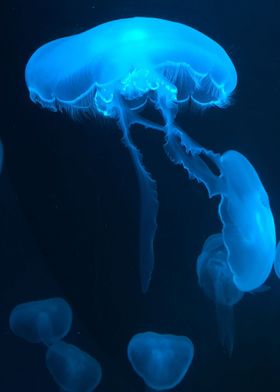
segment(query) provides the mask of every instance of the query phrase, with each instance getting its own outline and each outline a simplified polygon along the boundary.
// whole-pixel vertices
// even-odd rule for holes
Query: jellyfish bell
[[[68,303],[63,298],[51,298],[51,299],[29,302],[18,305],[13,309],[10,315],[9,322],[10,328],[14,334],[26,340],[31,343],[43,343],[49,346],[55,342],[65,337],[68,333],[71,327],[72,321],[72,311]]]
[[[186,83],[185,78],[180,82],[181,73],[185,73],[189,88],[185,93],[189,99],[190,95],[197,102],[208,105],[214,104],[220,106],[229,98],[237,83],[237,75],[234,67],[229,57],[220,45],[205,35],[190,27],[179,23],[156,18],[136,17],[111,21],[100,25],[83,33],[55,40],[39,48],[32,56],[27,64],[25,76],[32,99],[53,110],[64,109],[70,109],[72,113],[76,110],[96,111],[107,115],[117,113],[120,109],[118,100],[120,96],[130,100],[151,91],[166,89],[176,100],[176,93],[180,83]],[[191,88],[189,79],[193,81]]]
[[[96,359],[72,344],[65,343],[64,341],[60,341],[49,347],[46,356],[46,364],[48,369],[54,380],[60,387],[63,391],[72,392],[91,392],[96,389],[100,382],[102,377],[102,370],[100,364]]]
[[[128,358],[134,370],[144,381],[148,388],[152,390],[159,391],[168,390],[173,388],[181,382],[187,373],[193,359],[194,353],[194,348],[191,340],[184,336],[179,336],[168,334],[166,335],[153,332],[139,333],[133,336],[128,345],[127,352]]]
[[[234,346],[234,319],[233,308],[243,297],[244,293],[238,289],[234,282],[233,274],[227,261],[228,257],[228,253],[223,240],[222,234],[213,234],[204,243],[201,253],[198,258],[196,269],[199,284],[206,295],[208,297],[215,303],[216,309],[217,322],[219,331],[219,337],[222,345],[230,355],[231,354]]]
[[[215,154],[201,147],[193,141],[174,124],[177,110],[186,101],[203,108],[214,106],[223,107],[228,103],[237,83],[237,75],[233,63],[223,48],[213,40],[191,27],[179,23],[155,18],[137,17],[108,22],[80,34],[55,40],[39,48],[31,57],[26,67],[25,76],[31,99],[52,111],[64,110],[74,117],[84,113],[101,115],[115,118],[123,133],[123,141],[128,148],[137,173],[140,191],[139,265],[141,286],[144,292],[148,291],[154,264],[154,253],[153,244],[156,231],[158,206],[156,183],[143,165],[141,153],[134,144],[130,134],[130,125],[139,124],[163,132],[166,140],[165,151],[174,163],[182,164],[191,176],[204,184],[208,190],[210,196],[217,194],[216,179],[200,156],[205,154],[214,161],[218,159]],[[154,123],[140,115],[147,102],[151,102],[161,113],[164,120],[164,126]]]
[[[223,174],[222,197],[219,209],[220,217],[223,224],[223,239],[228,252],[228,262],[233,274],[233,279],[236,286],[242,291],[252,291],[263,285],[271,271],[275,257],[276,239],[274,219],[270,207],[268,196],[254,168],[248,160],[241,154],[235,151],[228,151],[221,156],[220,163],[220,167]]]

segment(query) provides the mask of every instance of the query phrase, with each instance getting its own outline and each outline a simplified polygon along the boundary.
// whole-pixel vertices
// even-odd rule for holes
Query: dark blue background
[[[43,111],[29,100],[24,80],[24,69],[29,56],[42,44],[58,37],[77,33],[109,20],[137,15],[161,17],[189,24],[215,39],[228,51],[236,66],[239,78],[233,106],[224,110],[213,109],[205,113],[183,113],[179,118],[180,125],[202,144],[218,152],[233,148],[246,155],[256,168],[268,192],[278,229],[280,190],[279,184],[280,110],[279,0],[256,1],[250,0],[142,0],[138,2],[130,0],[34,1],[13,0],[8,3],[3,15],[4,39],[1,59],[2,119],[0,134],[5,150],[4,172],[0,180],[0,390],[7,392],[25,391],[34,392],[58,391],[47,372],[44,362],[44,348],[26,343],[15,337],[8,331],[8,315],[13,306],[21,302],[60,295],[66,298],[74,309],[74,325],[67,340],[96,356],[103,366],[103,379],[99,392],[143,392],[143,385],[130,368],[126,358],[126,346],[132,334],[145,330],[183,334],[191,338],[195,346],[195,357],[189,372],[177,391],[206,392],[249,392],[278,390],[280,381],[280,283],[273,273],[269,282],[271,290],[262,294],[246,296],[236,308],[236,341],[233,356],[229,359],[218,343],[214,308],[198,287],[194,264],[205,239],[221,228],[216,214],[217,200],[208,200],[207,193],[200,185],[189,181],[181,168],[173,166],[164,154],[161,135],[139,128],[133,130],[135,141],[144,153],[144,162],[158,183],[160,206],[158,221],[159,225],[155,243],[156,265],[150,291],[145,297],[140,292],[137,261],[138,201],[137,183],[128,152],[120,141],[120,132],[113,121],[100,119],[78,123],[60,114]]]

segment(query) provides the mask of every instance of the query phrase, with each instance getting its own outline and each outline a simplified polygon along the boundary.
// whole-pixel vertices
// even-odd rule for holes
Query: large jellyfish
[[[184,336],[179,336],[168,334],[161,334],[153,332],[145,332],[134,335],[130,341],[127,350],[128,358],[135,372],[143,379],[149,390],[156,391],[170,390],[176,386],[181,382],[188,371],[193,359],[194,353],[194,347],[190,339]]]
[[[94,358],[74,345],[60,341],[49,347],[46,356],[46,364],[48,369],[54,380],[60,387],[63,391],[74,392],[92,392],[97,387],[101,380],[102,376],[102,370],[98,361]]]
[[[197,265],[197,272],[199,284],[207,296],[215,303],[220,340],[230,355],[232,353],[234,341],[234,327],[233,306],[241,300],[244,294],[244,293],[237,288],[233,280],[233,274],[227,261],[227,252],[223,241],[222,234],[216,234],[210,236],[205,242],[201,253],[198,258]]]
[[[165,151],[172,161],[183,166],[190,176],[205,185],[210,196],[221,195],[220,214],[223,225],[223,238],[227,252],[227,258],[232,270],[234,282],[241,291],[253,290],[264,282],[270,272],[273,262],[271,247],[275,240],[274,225],[267,196],[254,170],[247,161],[234,152],[229,152],[221,156],[198,145],[174,123],[177,112],[186,102],[202,108],[227,106],[237,83],[237,75],[233,64],[224,49],[211,39],[191,27],[179,23],[153,18],[137,17],[108,22],[80,34],[55,40],[39,48],[31,57],[26,68],[26,81],[32,100],[53,111],[65,111],[75,118],[82,114],[99,114],[116,119],[123,134],[123,141],[128,148],[136,169],[141,196],[139,250],[140,279],[143,292],[148,290],[152,274],[154,262],[153,242],[156,230],[158,205],[156,184],[143,164],[141,154],[133,142],[129,129],[134,123],[162,132],[165,138]],[[143,117],[143,108],[149,103],[162,113],[164,126]],[[250,195],[254,204],[247,210],[247,178],[257,187]],[[249,231],[256,222],[255,238],[247,238],[246,221]],[[235,165],[243,176],[240,185],[234,177]],[[256,239],[261,237],[264,228],[269,230],[259,245]],[[215,175],[211,168],[214,163],[220,170],[220,175]],[[253,246],[255,251],[250,254],[258,259],[247,257]],[[258,213],[254,209],[254,205],[259,208]]]
[[[11,312],[9,320],[10,328],[14,334],[32,343],[43,343],[48,346],[61,339],[67,335],[72,325],[72,311],[68,303],[63,298],[53,298],[45,300],[28,302],[16,306]]]

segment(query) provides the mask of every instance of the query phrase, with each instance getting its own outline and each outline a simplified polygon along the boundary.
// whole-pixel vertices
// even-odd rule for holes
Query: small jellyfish
[[[220,339],[222,344],[230,355],[232,353],[234,342],[234,327],[233,306],[241,300],[244,294],[236,286],[233,280],[233,274],[229,267],[227,260],[228,256],[227,251],[224,245],[222,234],[213,234],[205,242],[202,251],[197,260],[197,272],[199,284],[207,296],[215,303],[216,307],[217,320]]]
[[[127,352],[128,358],[135,372],[142,378],[149,389],[157,391],[170,390],[176,386],[182,381],[190,366],[194,355],[194,347],[190,339],[184,336],[179,336],[168,334],[161,334],[153,332],[139,333],[133,336],[128,345]]]
[[[48,369],[54,380],[60,387],[63,391],[72,392],[91,392],[97,387],[101,380],[102,376],[102,372],[101,367],[98,361],[90,355],[71,344],[65,343],[64,341],[60,341],[49,347],[46,356],[46,364]]]
[[[47,345],[50,345],[66,336],[71,328],[72,320],[72,311],[68,303],[63,298],[53,298],[45,300],[36,301],[25,303],[18,305],[12,310],[9,321],[10,328],[14,334],[32,343],[43,343]]]

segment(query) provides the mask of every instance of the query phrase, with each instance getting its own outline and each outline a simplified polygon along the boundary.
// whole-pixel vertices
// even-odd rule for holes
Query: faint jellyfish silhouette
[[[52,298],[47,300],[35,301],[21,304],[16,306],[12,311],[10,315],[9,322],[10,328],[14,334],[26,340],[31,343],[43,343],[49,346],[50,345],[66,336],[71,328],[72,320],[72,311],[68,303],[63,298]]]
[[[276,274],[279,279],[280,277],[280,243],[279,241],[276,248],[274,264],[274,269]]]
[[[215,303],[218,327],[220,340],[222,344],[230,355],[232,353],[234,342],[234,325],[233,306],[241,300],[244,294],[236,286],[233,280],[233,274],[227,262],[228,255],[222,238],[222,234],[213,234],[205,242],[197,261],[197,272],[199,284],[207,296]]]
[[[159,391],[172,389],[182,381],[188,370],[192,362],[194,354],[194,347],[190,339],[184,336],[179,336],[168,334],[160,334],[153,332],[139,333],[133,336],[128,345],[127,352],[128,358],[134,370],[144,381],[147,387],[151,390]]]
[[[64,341],[60,341],[49,347],[46,356],[46,364],[48,369],[54,380],[60,387],[63,391],[72,392],[91,392],[97,387],[101,380],[102,376],[102,371],[99,362],[94,358],[74,345],[66,343]]]
[[[216,42],[191,27],[178,23],[154,18],[136,17],[108,22],[83,33],[53,41],[39,48],[32,56],[27,64],[25,76],[31,99],[52,111],[65,111],[75,118],[82,114],[99,114],[116,119],[123,134],[123,141],[128,148],[136,169],[141,197],[139,247],[140,280],[143,292],[147,291],[150,283],[154,262],[153,243],[157,225],[156,221],[158,208],[156,184],[143,164],[141,154],[133,143],[129,128],[135,123],[164,133],[165,139],[165,151],[174,163],[182,164],[191,177],[203,183],[211,196],[221,194],[218,178],[213,173],[203,158],[203,154],[218,165],[220,156],[201,147],[176,126],[174,122],[178,109],[190,101],[194,107],[205,108],[213,106],[222,107],[226,106],[237,82],[236,71],[228,55]],[[147,104],[151,104],[161,112],[164,122],[163,126],[146,119],[141,112]]]

